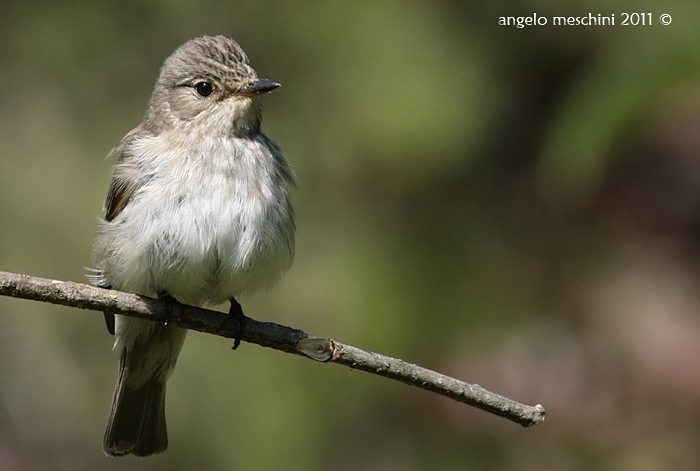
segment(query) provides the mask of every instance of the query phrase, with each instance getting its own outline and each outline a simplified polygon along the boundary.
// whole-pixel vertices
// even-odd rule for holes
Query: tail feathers
[[[137,389],[130,388],[125,380],[126,360],[126,349],[121,354],[119,377],[116,386],[110,415],[104,439],[104,452],[110,456],[119,456],[131,453],[137,456],[147,456],[165,451],[168,443],[165,415],[165,382],[152,378],[147,381]]]

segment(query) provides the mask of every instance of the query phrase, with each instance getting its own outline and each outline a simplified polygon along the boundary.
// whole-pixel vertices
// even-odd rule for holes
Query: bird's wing
[[[143,136],[143,132],[138,128],[126,135],[122,141],[112,152],[112,154],[117,154],[118,157],[110,184],[104,208],[106,213],[105,218],[106,221],[111,221],[118,216],[128,203],[130,199],[150,178],[149,174],[139,167],[131,151],[131,148],[134,141]]]
[[[117,154],[118,158],[110,184],[104,208],[106,213],[105,218],[106,221],[112,221],[122,211],[129,201],[132,195],[147,181],[148,177],[136,167],[133,156],[129,150],[130,144],[138,136],[138,128],[126,136],[122,141],[112,152],[112,154]],[[104,315],[107,328],[110,334],[114,335],[115,331],[115,321],[114,314],[105,311]],[[111,288],[109,285],[104,287]]]

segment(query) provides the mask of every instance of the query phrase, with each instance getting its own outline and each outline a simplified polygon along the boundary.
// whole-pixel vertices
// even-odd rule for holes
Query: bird
[[[105,216],[98,224],[93,257],[96,272],[91,281],[98,286],[162,299],[168,302],[204,306],[230,302],[230,314],[243,315],[237,297],[273,286],[290,267],[294,257],[295,222],[290,196],[295,186],[294,173],[278,146],[261,131],[262,114],[261,97],[281,85],[276,82],[260,79],[238,43],[222,35],[194,38],[176,49],[163,63],[143,121],[123,138],[112,151],[116,161],[104,208]],[[108,456],[147,456],[165,451],[168,445],[165,411],[166,380],[171,376],[187,332],[173,324],[105,313],[108,328],[115,336],[114,348],[119,354],[119,371],[103,445]]]

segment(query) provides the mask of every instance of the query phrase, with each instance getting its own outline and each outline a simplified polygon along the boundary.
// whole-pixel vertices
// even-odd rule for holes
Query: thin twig
[[[0,271],[0,295],[40,301],[83,309],[115,313],[163,322],[167,318],[172,324],[189,329],[230,338],[240,335],[242,341],[308,357],[323,362],[336,363],[399,381],[431,391],[508,419],[526,427],[538,424],[544,420],[545,411],[542,405],[528,406],[490,392],[477,385],[472,385],[401,360],[374,353],[322,337],[311,336],[300,330],[272,323],[260,322],[246,317],[243,333],[232,316],[219,312],[186,305],[169,313],[161,301],[148,297],[71,282],[45,279]]]

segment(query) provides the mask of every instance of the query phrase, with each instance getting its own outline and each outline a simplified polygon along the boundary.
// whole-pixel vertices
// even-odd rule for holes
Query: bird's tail
[[[129,352],[126,348],[121,351],[118,381],[116,385],[110,414],[104,440],[104,452],[110,456],[119,456],[131,453],[137,456],[147,456],[165,451],[168,445],[168,441],[165,417],[165,379],[157,375],[147,380],[136,388],[130,387],[126,379],[129,371]]]

